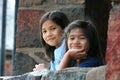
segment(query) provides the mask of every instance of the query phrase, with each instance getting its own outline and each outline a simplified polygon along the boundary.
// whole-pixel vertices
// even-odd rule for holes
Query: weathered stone
[[[39,5],[43,6],[46,5],[44,6],[49,5],[64,5],[73,4],[77,5],[82,4],[86,1],[84,0],[19,0],[19,6],[22,7],[32,7],[41,6]]]
[[[102,66],[96,67],[92,69],[89,71],[88,72],[86,75],[86,80],[105,80],[107,68],[107,65]]]
[[[120,5],[116,5],[115,7],[114,5],[112,9],[111,9],[109,21],[108,37],[107,52],[106,56],[106,60],[108,65],[108,69],[107,73],[106,80],[120,80],[120,64],[119,66],[120,60]]]
[[[82,4],[86,1],[84,0],[55,0],[55,3],[58,4]]]
[[[14,61],[13,65],[14,63],[12,75],[20,75],[28,72],[33,71],[33,69],[35,65],[36,64],[37,64],[28,54],[18,53],[17,54],[16,52]]]
[[[84,20],[85,16],[85,9],[84,11],[85,7],[84,5],[80,5],[79,7],[75,7],[65,8],[59,9],[66,14],[70,21],[73,21],[77,19]],[[73,16],[75,17],[72,17]]]
[[[25,10],[21,9],[23,10],[19,10],[18,21],[18,32],[16,38],[16,46],[17,48],[26,47],[41,47],[40,39],[39,32],[39,23],[40,19],[44,12],[45,11],[40,10],[36,10],[24,9]]]
[[[63,70],[57,71],[50,71],[44,70],[40,72],[40,71],[35,72],[31,72],[20,75],[12,76],[6,77],[8,76],[0,77],[0,79],[5,80],[41,80],[39,79],[44,80],[86,80],[86,73],[92,69],[93,68],[82,68],[74,67],[72,68],[68,68]],[[41,76],[41,75],[43,75],[42,79]]]
[[[43,63],[45,64],[48,69],[49,65],[49,59],[46,57],[42,48],[17,48],[16,51],[14,62],[13,71],[13,75],[18,75],[23,74],[27,72],[31,72],[33,68],[34,68],[36,64]]]
[[[74,67],[72,68],[68,68],[64,70],[58,71],[52,71],[50,72],[45,76],[44,77],[42,80],[86,80],[86,73],[93,68],[82,68]]]

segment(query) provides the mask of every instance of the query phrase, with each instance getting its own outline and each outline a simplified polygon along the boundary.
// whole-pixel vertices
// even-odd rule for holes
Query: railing
[[[3,0],[2,3],[3,3],[2,8],[2,29],[1,33],[2,31],[1,36],[1,46],[0,59],[0,76],[3,76],[4,72],[4,66],[5,60],[4,62],[5,58],[5,42],[6,30],[5,32],[6,28],[6,18],[7,4],[7,0]]]
[[[7,19],[7,13],[11,13],[9,12],[7,12],[7,5],[8,7],[7,3],[8,5],[8,0],[0,0],[1,5],[0,6],[1,7],[2,7],[1,11],[2,10],[1,12],[2,14],[1,18],[2,16],[0,27],[1,27],[1,31],[0,36],[1,36],[0,45],[1,46],[0,49],[0,76],[4,76],[4,72],[5,68],[4,70],[5,66],[5,62],[6,58],[5,59],[6,54],[5,56],[6,44],[5,46],[6,42],[6,33]],[[14,9],[15,11],[14,16],[13,20],[14,19],[13,23],[14,22],[13,28],[14,26],[14,33],[13,36],[14,34],[13,42],[14,40],[13,45],[12,60],[12,63],[15,63],[13,61],[16,48],[16,40],[17,26],[17,16],[18,6],[19,0],[15,0],[15,4]]]

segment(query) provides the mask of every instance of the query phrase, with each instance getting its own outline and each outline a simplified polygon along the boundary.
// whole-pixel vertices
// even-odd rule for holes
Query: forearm
[[[65,54],[62,59],[58,67],[58,70],[61,70],[67,67],[68,67],[69,64],[71,59],[69,55],[69,53],[65,53]]]

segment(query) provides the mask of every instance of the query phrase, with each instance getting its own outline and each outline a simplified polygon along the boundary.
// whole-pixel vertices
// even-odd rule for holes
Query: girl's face
[[[56,48],[60,46],[62,39],[62,30],[60,26],[55,23],[51,20],[48,20],[44,22],[42,26],[42,36],[45,42],[51,46],[55,46]]]
[[[79,28],[75,28],[71,30],[69,35],[68,36],[68,49],[74,49],[72,48],[76,49],[80,49],[82,51],[83,50],[87,50],[89,45],[89,44],[88,40],[83,31],[84,30]]]

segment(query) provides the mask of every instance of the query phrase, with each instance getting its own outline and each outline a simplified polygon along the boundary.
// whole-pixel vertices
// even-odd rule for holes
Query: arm
[[[67,67],[68,66],[71,59],[69,53],[70,52],[66,52],[61,61],[58,67],[58,70],[61,70]]]
[[[81,51],[78,49],[71,49],[67,51],[63,57],[58,67],[58,70],[61,70],[67,67],[69,66],[67,65],[69,65],[71,61],[69,60],[73,60],[71,59],[76,60],[77,60],[78,63],[80,63],[81,59],[84,59],[82,58],[86,57],[86,51]]]

